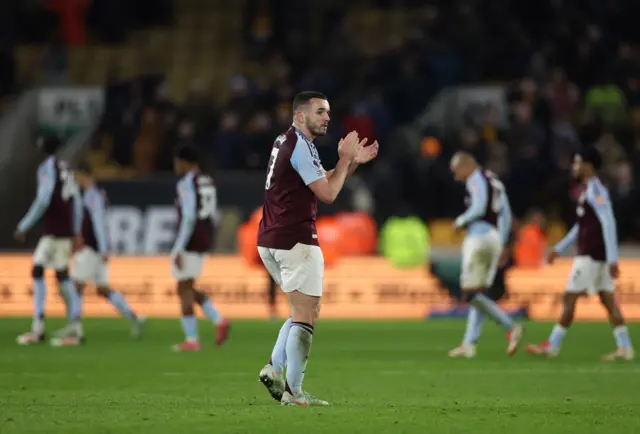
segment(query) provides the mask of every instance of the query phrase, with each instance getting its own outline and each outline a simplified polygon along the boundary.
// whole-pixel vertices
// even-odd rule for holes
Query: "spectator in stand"
[[[635,171],[634,177],[637,178],[640,176],[640,108],[636,108],[631,111],[630,116],[631,122],[625,132],[625,140],[630,159]]]
[[[618,56],[612,60],[611,74],[618,83],[624,83],[628,77],[637,77],[640,72],[640,65],[637,56],[633,54],[633,49],[628,42],[625,41],[620,43],[618,50]]]
[[[194,138],[197,143],[203,144],[210,138],[213,133],[216,120],[216,111],[204,85],[200,80],[193,80],[181,111],[183,116],[194,121],[195,127]]]
[[[636,75],[630,76],[625,79],[624,84],[624,93],[630,109],[635,109],[640,108],[640,80],[638,77],[640,76],[640,72]]]
[[[245,27],[247,30],[245,37],[248,46],[247,57],[252,60],[259,61],[263,59],[268,52],[273,34],[274,23],[271,14],[269,0],[255,0],[249,2],[246,9],[245,20]]]
[[[240,118],[242,123],[248,122],[251,116],[254,106],[250,93],[249,82],[247,78],[239,74],[232,76],[229,80],[229,97],[225,108],[226,110],[235,112]]]
[[[157,171],[157,165],[163,139],[163,129],[157,112],[152,108],[147,108],[143,111],[140,132],[134,144],[133,149],[132,165],[137,176],[149,176]]]
[[[615,178],[618,167],[618,163],[621,161],[626,160],[626,153],[624,149],[610,130],[606,130],[604,133],[593,145],[599,151],[602,158],[602,166],[599,173],[607,180],[611,180]]]
[[[503,132],[500,127],[497,108],[493,105],[489,105],[483,109],[482,118],[482,122],[480,129],[481,140],[486,150],[486,158],[485,167],[495,173],[501,178],[506,177],[508,169],[508,150],[506,144],[502,141]]]
[[[533,112],[530,104],[523,102],[518,102],[513,105],[513,119],[510,126],[505,133],[505,142],[509,145],[510,155],[510,176],[504,178],[507,185],[512,211],[517,215],[522,215],[534,200],[534,193],[539,186],[541,179],[545,179],[547,174],[544,170],[545,165],[540,162],[545,138],[545,132],[541,125],[533,119]]]
[[[400,68],[400,75],[391,86],[390,93],[391,108],[398,122],[407,122],[413,119],[424,107],[424,94],[426,94],[426,86],[423,79],[420,75],[417,62],[411,57],[407,57],[402,60]]]
[[[373,92],[369,95],[368,102],[368,109],[374,125],[374,135],[380,143],[386,143],[392,131],[393,125],[393,115],[385,103],[383,96],[380,92]]]
[[[87,40],[85,14],[89,4],[88,0],[47,0],[47,4],[48,8],[58,15],[61,35],[64,43],[70,46],[80,46],[85,45]]]
[[[640,208],[638,191],[635,182],[632,165],[627,161],[622,160],[618,162],[610,188],[610,193],[616,217],[618,230],[618,237],[621,239],[626,239],[633,236],[637,220],[636,216]]]
[[[218,129],[213,138],[211,151],[217,167],[223,168],[231,170],[243,169],[245,164],[245,148],[246,137],[240,129],[240,117],[234,112],[229,111],[222,114],[219,124]]]
[[[254,116],[249,125],[249,136],[247,140],[246,157],[246,163],[248,168],[257,169],[266,167],[271,154],[273,141],[277,135],[283,133],[280,131],[275,131],[273,123],[270,114],[266,112],[257,112]]]
[[[579,91],[578,87],[567,79],[565,71],[559,67],[553,69],[551,79],[545,90],[545,95],[551,111],[551,119],[555,128],[564,128],[572,122],[576,114],[578,108],[579,96]]]

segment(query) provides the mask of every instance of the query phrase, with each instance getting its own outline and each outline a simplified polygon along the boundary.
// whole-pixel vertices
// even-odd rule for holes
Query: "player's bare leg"
[[[268,297],[269,311],[271,320],[277,320],[277,292],[276,283],[274,279],[269,275],[269,284]]]
[[[195,314],[194,306],[196,302],[196,295],[193,286],[194,282],[193,279],[178,281],[178,293],[180,300],[182,316],[181,320],[183,329],[185,334],[185,342],[173,346],[173,350],[178,352],[187,351],[200,351],[201,347],[199,341],[197,325],[197,321]]]
[[[30,345],[44,342],[45,338],[45,314],[46,286],[44,280],[44,267],[40,265],[34,265],[32,270],[33,282],[33,296],[34,310],[31,330],[28,332],[18,336],[16,340],[19,345]]]
[[[469,324],[471,330],[465,336],[465,343],[449,352],[449,357],[465,357],[469,358],[475,356],[475,343],[480,335],[481,328],[484,322],[483,315],[492,319],[506,331],[508,344],[507,351],[507,356],[513,356],[516,352],[520,342],[523,332],[523,328],[520,324],[516,324],[495,302],[485,295],[486,288],[463,288],[463,297],[469,303],[470,307],[477,309],[477,315],[475,318],[471,317],[472,310],[470,310],[469,322],[474,319],[474,324]]]
[[[617,349],[616,351],[610,354],[603,356],[602,360],[606,361],[625,360],[634,360],[635,354],[624,318],[612,292],[606,291],[600,291],[598,294],[601,302],[607,311],[610,323],[612,326]]]
[[[101,285],[97,287],[97,295],[107,300],[117,310],[120,315],[131,323],[131,333],[133,338],[138,339],[141,337],[143,330],[146,318],[138,316],[130,307],[125,298],[122,294],[109,288],[108,286]]]
[[[281,401],[282,405],[297,406],[306,406],[310,405],[327,406],[327,402],[310,395],[302,390],[302,384],[311,347],[314,328],[319,315],[321,297],[310,296],[297,291],[293,291],[287,294],[292,314],[291,328],[288,335],[286,346],[287,367],[285,389]]]
[[[230,328],[230,322],[222,317],[205,292],[194,289],[195,299],[200,306],[203,312],[212,322],[216,327],[216,345],[220,346],[228,339]]]
[[[575,315],[575,310],[578,299],[586,293],[586,290],[581,292],[565,292],[563,295],[563,309],[558,322],[554,327],[547,341],[536,345],[527,345],[525,348],[527,352],[533,355],[553,358],[559,354],[563,339],[568,329],[573,323]]]

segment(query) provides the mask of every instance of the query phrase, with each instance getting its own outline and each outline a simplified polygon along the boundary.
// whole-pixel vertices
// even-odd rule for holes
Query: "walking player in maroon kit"
[[[205,293],[194,288],[194,281],[200,276],[206,252],[210,251],[212,247],[217,209],[217,193],[212,178],[200,172],[197,152],[193,147],[183,146],[178,149],[174,158],[174,170],[181,178],[177,185],[178,221],[178,234],[171,255],[173,263],[172,273],[178,282],[178,293],[180,298],[182,315],[182,324],[186,341],[173,347],[174,351],[200,351],[200,345],[194,307],[195,303],[199,304],[206,316],[216,325],[217,331],[216,344],[220,345],[228,339],[229,322],[221,316]]]
[[[618,247],[616,221],[607,189],[598,178],[597,173],[602,163],[601,156],[595,148],[588,148],[575,155],[572,168],[573,175],[584,187],[576,208],[577,222],[566,236],[554,248],[549,255],[548,261],[551,265],[558,255],[576,242],[578,251],[563,295],[563,308],[561,316],[546,342],[536,345],[530,345],[525,348],[532,355],[553,358],[559,355],[562,341],[573,321],[577,301],[581,296],[597,294],[609,317],[617,347],[616,351],[601,357],[605,361],[625,360],[629,361],[635,359],[635,354],[624,318],[614,295],[615,289],[614,279],[619,276],[618,259]]]
[[[107,230],[107,208],[108,200],[105,192],[98,187],[93,177],[91,168],[84,163],[75,168],[75,177],[83,192],[84,216],[82,228],[83,245],[74,254],[71,276],[75,284],[81,300],[87,283],[92,283],[96,288],[97,294],[112,304],[122,317],[127,319],[131,325],[132,336],[137,339],[141,336],[145,318],[136,315],[130,307],[123,294],[110,288],[108,274],[108,268],[109,252]],[[85,339],[81,329],[76,336],[67,337],[59,340],[59,346],[74,346],[79,344]]]
[[[82,216],[82,201],[77,183],[66,163],[55,156],[62,144],[60,139],[54,136],[49,136],[38,141],[39,149],[48,157],[39,165],[37,173],[37,195],[28,212],[19,223],[14,237],[19,241],[23,241],[27,232],[43,217],[44,223],[43,233],[34,252],[32,273],[33,281],[34,314],[31,331],[17,337],[17,342],[23,346],[43,342],[45,338],[45,311],[46,289],[44,274],[46,268],[54,269],[67,305],[70,324],[59,333],[59,337],[77,336],[81,329],[80,316],[81,302],[75,287],[69,276],[68,269],[74,238],[79,245],[81,238]],[[52,344],[58,341],[53,340]]]
[[[258,233],[258,251],[267,270],[288,297],[291,315],[281,328],[269,362],[260,372],[259,378],[274,399],[291,406],[328,405],[326,401],[318,399],[302,390],[302,383],[311,346],[313,332],[319,313],[323,288],[324,266],[323,255],[318,243],[316,228],[317,201],[332,203],[340,192],[347,178],[359,164],[367,163],[376,157],[378,150],[377,142],[365,148],[367,138],[360,141],[357,132],[350,132],[338,145],[339,160],[335,169],[327,172],[322,166],[313,139],[325,135],[330,119],[330,109],[326,96],[317,92],[303,92],[296,96],[293,103],[293,125],[287,132],[276,138],[267,170],[263,214]],[[286,380],[282,377],[286,365]]]

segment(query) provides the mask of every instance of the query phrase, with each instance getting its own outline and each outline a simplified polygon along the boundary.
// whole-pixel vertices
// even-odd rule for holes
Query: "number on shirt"
[[[505,190],[504,184],[498,179],[497,179],[493,173],[487,171],[489,181],[490,185],[493,190],[492,201],[491,205],[492,211],[496,213],[500,213],[503,207],[503,205]]]
[[[202,220],[209,219],[213,218],[215,214],[216,210],[216,193],[214,185],[198,185],[198,192],[200,200],[200,207],[198,210],[198,218]]]
[[[75,179],[72,173],[66,169],[60,169],[60,177],[62,185],[61,192],[62,199],[67,202],[77,191],[78,187],[76,183]]]
[[[274,172],[277,157],[279,152],[279,148],[274,147],[272,150],[268,165],[268,171],[265,186],[265,190],[268,190],[271,186],[271,182]]]

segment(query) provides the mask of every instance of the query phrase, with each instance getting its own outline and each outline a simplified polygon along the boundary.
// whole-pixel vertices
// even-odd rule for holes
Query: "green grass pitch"
[[[405,322],[321,322],[316,332],[304,388],[331,403],[329,408],[283,408],[270,398],[256,376],[267,360],[280,323],[235,321],[230,342],[220,349],[213,346],[213,330],[207,322],[199,322],[204,351],[196,354],[173,354],[169,346],[180,341],[182,336],[178,320],[150,320],[142,341],[131,341],[125,320],[86,320],[87,345],[79,348],[19,347],[14,338],[29,327],[29,319],[1,319],[0,324],[0,434],[68,434],[283,433],[322,434],[361,433],[572,433],[640,433],[640,366],[634,362],[603,364],[598,357],[614,347],[611,330],[607,324],[576,324],[566,337],[562,355],[557,360],[537,360],[522,352],[509,360],[504,354],[506,344],[501,330],[487,322],[476,360],[449,360],[445,353],[462,339],[463,321]],[[551,325],[528,323],[524,342],[544,341]],[[640,325],[632,325],[631,335],[640,339]],[[49,321],[49,331],[63,324],[58,320]]]

